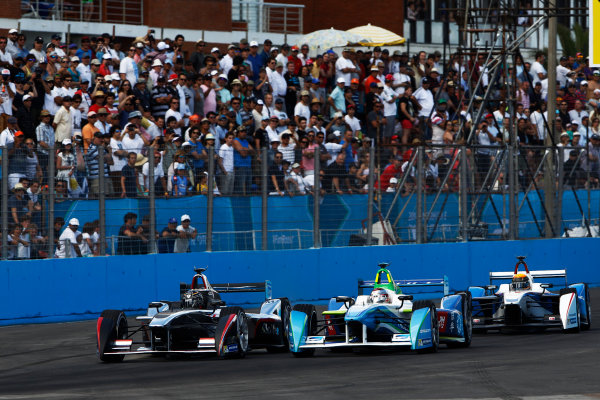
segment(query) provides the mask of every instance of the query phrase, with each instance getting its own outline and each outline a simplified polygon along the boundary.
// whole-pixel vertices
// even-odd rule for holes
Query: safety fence
[[[21,6],[22,18],[27,18],[72,21],[114,23],[139,25],[143,25],[143,0],[58,0],[54,1],[34,0],[21,0]]]
[[[569,236],[598,236],[600,203],[596,146],[552,148],[525,146],[466,146],[448,145],[426,146],[391,145],[374,148],[352,140],[352,146],[308,145],[300,143],[300,151],[288,153],[272,148],[255,151],[241,168],[238,157],[229,165],[226,144],[218,152],[212,146],[191,148],[196,142],[176,142],[175,147],[139,148],[135,151],[112,149],[109,139],[95,138],[88,148],[78,141],[42,152],[35,140],[18,135],[10,146],[2,149],[0,211],[2,231],[2,258],[9,259],[185,252],[300,249],[362,245],[516,239]]]

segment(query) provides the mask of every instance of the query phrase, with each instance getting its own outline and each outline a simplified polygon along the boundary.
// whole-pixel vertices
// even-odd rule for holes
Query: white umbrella
[[[386,45],[389,46],[403,44],[405,39],[391,31],[374,25],[369,24],[353,28],[346,31],[365,37],[367,40],[359,42],[363,46],[382,46]]]
[[[323,52],[332,48],[333,47],[342,47],[351,44],[355,44],[366,40],[366,37],[346,31],[338,30],[331,28],[330,29],[320,30],[304,35],[298,40],[297,45],[300,46],[304,44],[308,44],[311,54]]]

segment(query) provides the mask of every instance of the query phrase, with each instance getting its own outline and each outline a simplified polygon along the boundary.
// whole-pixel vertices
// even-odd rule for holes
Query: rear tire
[[[421,354],[428,353],[437,353],[439,346],[439,327],[437,314],[435,305],[432,301],[428,300],[418,300],[413,303],[413,312],[419,309],[426,308],[430,309],[431,326],[432,326],[431,333],[432,347],[417,350],[417,352]]]
[[[246,315],[244,311],[241,307],[231,306],[233,307],[225,307],[221,309],[218,323],[215,332],[215,349],[219,358],[244,358],[248,350],[248,342],[249,338],[248,331],[248,323]],[[231,314],[236,316],[235,321],[230,322]]]
[[[281,338],[283,346],[267,346],[266,350],[270,353],[281,353],[289,351],[289,326],[290,316],[292,309],[291,304],[288,298],[280,298],[281,302]]]
[[[472,339],[473,328],[472,321],[472,301],[471,293],[467,291],[468,292],[462,292],[456,293],[462,296],[462,306],[463,328],[465,342],[450,342],[446,344],[450,348],[466,348],[470,346]]]
[[[315,335],[316,331],[317,317],[315,306],[311,304],[298,304],[293,306],[293,311],[297,311],[305,313],[308,317],[306,333],[307,336],[311,336]],[[294,352],[292,353],[294,357],[309,357],[314,355],[315,349],[308,349],[300,352]]]
[[[104,310],[99,318],[97,326],[97,354],[101,362],[114,363],[123,361],[125,355],[104,354],[112,351],[111,345],[115,340],[122,339],[126,339],[128,335],[128,324],[125,313],[119,310]]]

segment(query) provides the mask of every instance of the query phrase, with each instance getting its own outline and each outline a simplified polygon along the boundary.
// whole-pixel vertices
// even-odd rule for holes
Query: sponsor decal
[[[424,334],[429,333],[432,331],[429,329],[422,329],[418,332],[421,334]]]
[[[238,350],[238,345],[236,344],[230,344],[225,347],[225,353],[230,353],[237,352]]]
[[[325,341],[325,336],[311,336],[307,337],[306,343],[324,343]]]
[[[577,317],[573,317],[575,318],[569,318],[569,323],[572,324],[576,324],[577,322]]]
[[[439,330],[443,332],[446,328],[446,315],[439,315]]]
[[[421,341],[421,345],[423,346],[427,346],[432,344],[432,340],[430,339],[424,339]]]
[[[479,323],[482,321],[479,319],[473,319],[473,323]]]
[[[556,317],[552,316],[551,315],[548,319],[551,321],[555,321],[556,319]]]

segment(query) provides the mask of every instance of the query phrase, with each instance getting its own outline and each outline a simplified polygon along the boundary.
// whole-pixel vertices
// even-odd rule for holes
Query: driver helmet
[[[373,303],[391,303],[390,298],[386,290],[381,288],[380,288],[373,290],[371,294],[371,299]]]
[[[511,289],[515,291],[518,290],[526,290],[531,288],[529,279],[527,275],[522,273],[519,273],[514,275],[511,284]]]

